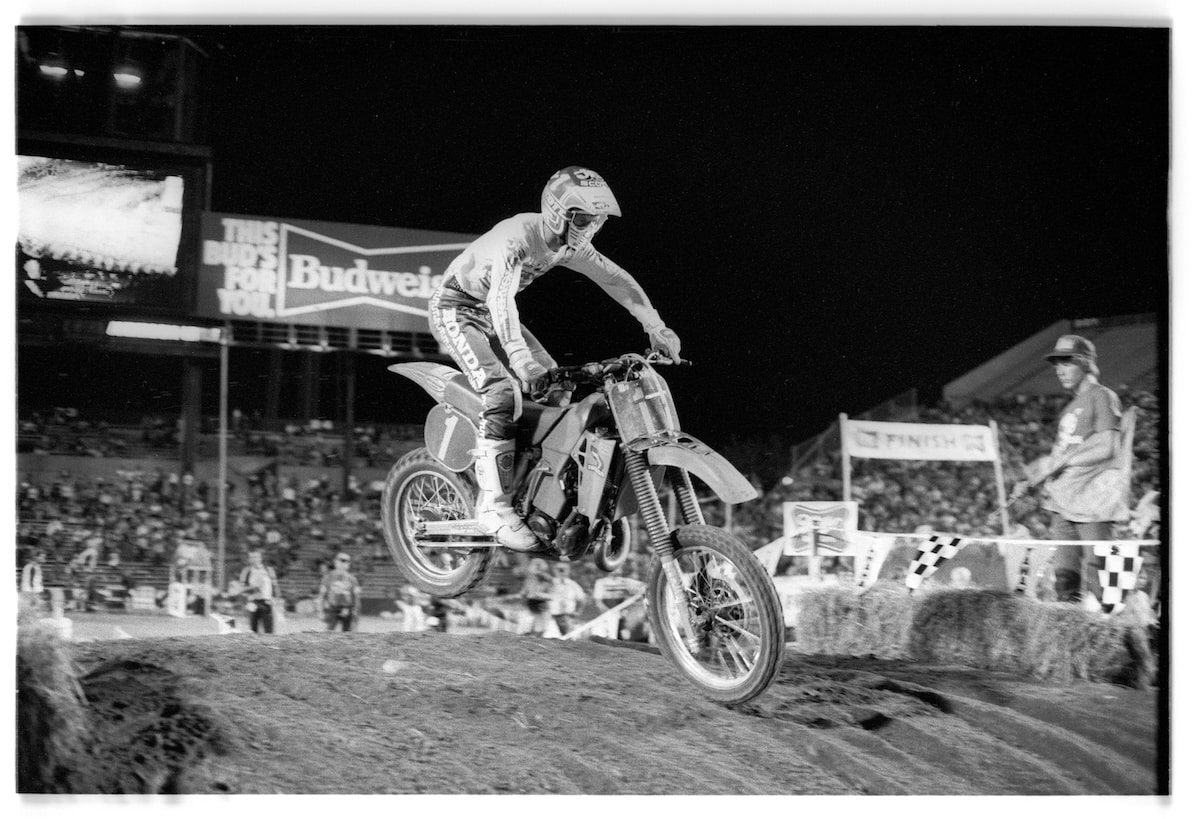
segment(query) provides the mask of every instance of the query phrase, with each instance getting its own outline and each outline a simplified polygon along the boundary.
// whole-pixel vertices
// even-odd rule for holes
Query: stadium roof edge
[[[1134,314],[1101,318],[1061,319],[945,385],[942,394],[944,400],[953,406],[959,406],[973,400],[991,400],[1004,395],[1021,394],[1058,394],[1060,388],[1042,357],[1058,335],[1074,331],[1086,336],[1096,344],[1103,381],[1113,387],[1135,383],[1157,373],[1158,361],[1157,316],[1153,314]]]

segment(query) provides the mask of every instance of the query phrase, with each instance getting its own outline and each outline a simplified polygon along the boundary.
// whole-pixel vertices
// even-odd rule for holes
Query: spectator
[[[21,590],[23,602],[32,607],[38,607],[44,591],[43,574],[42,566],[46,556],[43,550],[39,549],[34,551],[31,557],[22,568],[21,585]]]
[[[361,589],[357,578],[350,571],[351,560],[348,553],[340,552],[334,557],[334,568],[324,576],[319,587],[317,599],[328,631],[334,631],[340,626],[342,631],[347,632],[352,631],[356,628],[361,609]]]
[[[543,637],[550,621],[549,608],[551,596],[552,578],[545,560],[538,558],[530,559],[526,568],[524,580],[520,593],[533,617],[533,622],[530,634],[537,637]]]
[[[400,588],[396,601],[401,621],[401,629],[406,632],[413,631],[424,631],[427,627],[426,615],[422,603],[421,595],[416,588],[411,585],[407,584]]]
[[[959,589],[966,589],[971,586],[972,578],[972,573],[968,567],[960,565],[952,568],[950,572],[950,584],[952,588]]]
[[[275,601],[279,594],[278,582],[273,568],[264,564],[262,551],[253,549],[248,552],[249,565],[242,569],[239,580],[246,597],[246,608],[249,614],[251,631],[257,632],[261,629],[268,634],[274,633],[274,609]]]
[[[1115,521],[1128,518],[1129,512],[1120,483],[1129,479],[1121,471],[1121,404],[1115,393],[1098,382],[1099,369],[1094,344],[1079,335],[1063,335],[1057,341],[1053,351],[1044,357],[1053,365],[1060,384],[1072,397],[1058,418],[1056,439],[1049,455],[1037,459],[1025,469],[1028,482],[1018,484],[1014,491],[1018,496],[1043,483],[1043,507],[1052,514],[1050,533],[1052,540],[1104,541],[1113,539]],[[1099,603],[1102,593],[1098,573],[1104,562],[1087,546],[1063,546],[1056,549],[1056,563],[1067,598],[1086,602],[1089,594]],[[1068,571],[1077,573],[1073,580]]]
[[[646,584],[632,575],[633,562],[631,554],[614,574],[601,575],[592,588],[592,596],[601,611],[607,611],[623,603],[631,597],[646,591]],[[628,639],[626,632],[626,608],[615,617],[607,617],[595,634],[616,639]]]
[[[84,548],[70,561],[70,567],[73,572],[80,571],[93,571],[96,567],[99,557],[99,549],[103,542],[102,538],[85,531],[84,536]]]
[[[549,613],[557,625],[560,635],[565,636],[574,628],[574,620],[589,598],[578,583],[570,577],[570,566],[565,563],[557,563],[553,566],[550,592]]]

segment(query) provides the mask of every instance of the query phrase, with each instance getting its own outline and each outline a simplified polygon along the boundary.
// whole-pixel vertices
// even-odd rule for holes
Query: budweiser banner
[[[946,461],[996,461],[998,457],[994,438],[990,427],[981,425],[924,424],[845,420],[843,430],[843,445],[851,457],[883,459]]]
[[[783,554],[794,556],[814,554],[826,556],[854,555],[852,543],[857,530],[857,502],[805,501],[801,502],[786,502],[782,503],[784,537]]]
[[[196,314],[208,317],[312,325],[326,325],[381,330],[428,332],[427,304],[447,265],[473,237],[463,234],[314,221],[275,219],[206,212],[202,216],[201,256],[198,272]]]

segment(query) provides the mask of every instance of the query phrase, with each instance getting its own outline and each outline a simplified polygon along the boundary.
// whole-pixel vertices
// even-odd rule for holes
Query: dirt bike
[[[539,539],[527,554],[569,562],[590,555],[600,570],[611,573],[627,559],[632,543],[631,515],[640,514],[655,555],[647,585],[647,614],[659,649],[686,678],[713,699],[730,705],[754,698],[771,686],[781,666],[785,636],[781,605],[771,578],[750,549],[732,534],[705,523],[692,478],[693,474],[728,504],[742,503],[758,496],[757,490],[720,454],[681,431],[670,389],[653,365],[671,364],[668,357],[628,354],[598,362],[552,369],[522,401],[513,478],[513,505]],[[382,520],[389,551],[404,575],[423,592],[446,599],[462,595],[483,581],[500,545],[477,527],[474,518],[476,488],[472,467],[482,400],[459,370],[429,361],[395,364],[387,369],[417,382],[437,403],[426,416],[423,447],[406,454],[392,467],[382,494]],[[660,485],[674,494],[683,524],[672,532],[659,495]],[[544,403],[549,395],[567,396],[588,385],[596,390],[564,407]]]

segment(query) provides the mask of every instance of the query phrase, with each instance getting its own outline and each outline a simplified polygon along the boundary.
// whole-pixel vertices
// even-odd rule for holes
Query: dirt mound
[[[899,661],[789,655],[779,681],[764,696],[744,706],[725,708],[699,698],[656,653],[608,643],[544,640],[507,634],[308,633],[268,636],[248,634],[94,642],[73,647],[96,726],[88,780],[103,792],[253,793],[856,794],[1152,794],[1158,791],[1157,692],[1099,684],[1050,685],[973,669],[932,667]]]

